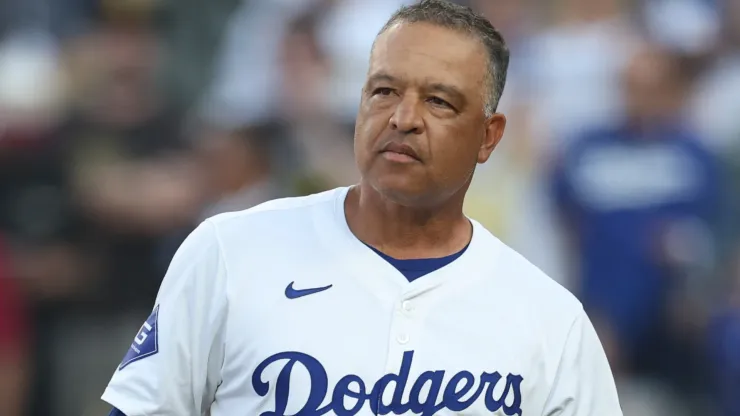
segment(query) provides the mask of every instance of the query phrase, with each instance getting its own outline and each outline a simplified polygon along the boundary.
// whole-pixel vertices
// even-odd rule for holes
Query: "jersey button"
[[[402,307],[403,311],[408,312],[409,312],[413,309],[412,305],[410,301],[403,301],[402,303]]]
[[[404,333],[402,333],[398,335],[396,339],[398,343],[403,345],[408,343],[410,339],[408,334]]]

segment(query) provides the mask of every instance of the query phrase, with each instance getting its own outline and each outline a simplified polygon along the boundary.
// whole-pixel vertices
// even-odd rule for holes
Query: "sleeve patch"
[[[159,306],[157,305],[152,313],[142,326],[123,359],[118,369],[121,370],[133,362],[157,354],[158,350],[158,314]]]

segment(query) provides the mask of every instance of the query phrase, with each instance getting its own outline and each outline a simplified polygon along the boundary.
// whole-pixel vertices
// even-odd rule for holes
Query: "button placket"
[[[414,324],[414,318],[413,313],[414,305],[410,300],[403,298],[397,303],[397,307],[394,313],[394,332],[392,335],[398,345],[403,346],[407,346],[412,340]]]
[[[404,312],[408,314],[412,312],[413,308],[413,306],[412,302],[408,300],[404,300],[401,304],[401,308]]]

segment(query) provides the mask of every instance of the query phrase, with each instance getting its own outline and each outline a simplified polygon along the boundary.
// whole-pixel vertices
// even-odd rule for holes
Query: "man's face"
[[[499,114],[486,120],[484,106],[487,54],[481,43],[464,34],[425,23],[404,24],[393,27],[378,37],[371,58],[367,81],[363,91],[355,132],[355,156],[364,180],[380,193],[395,202],[409,206],[426,206],[440,203],[463,189],[470,179],[477,163],[485,162],[503,134],[505,118]]]
[[[637,54],[625,69],[623,76],[623,87],[627,112],[634,121],[640,123],[651,123],[664,121],[675,116],[682,106],[683,98],[683,87],[677,80],[677,69],[672,61],[657,51],[653,51],[648,49]]]

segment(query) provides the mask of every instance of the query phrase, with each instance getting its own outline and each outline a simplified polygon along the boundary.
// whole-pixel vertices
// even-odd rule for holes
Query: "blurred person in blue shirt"
[[[645,46],[636,53],[624,70],[622,82],[626,117],[616,125],[585,131],[560,157],[554,173],[554,195],[576,257],[574,265],[579,277],[575,290],[599,328],[615,372],[648,374],[680,383],[693,377],[699,367],[696,350],[687,339],[685,329],[700,327],[686,324],[703,316],[691,307],[705,282],[698,280],[712,264],[712,226],[718,206],[718,174],[715,160],[689,128],[682,123],[682,112],[691,77],[680,57],[654,47]]]

